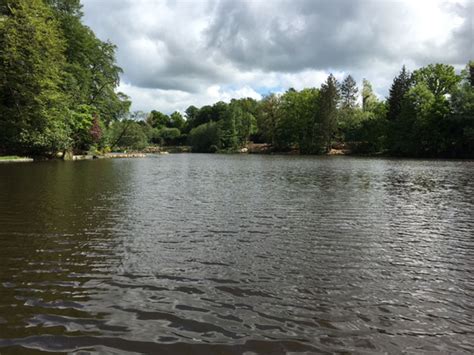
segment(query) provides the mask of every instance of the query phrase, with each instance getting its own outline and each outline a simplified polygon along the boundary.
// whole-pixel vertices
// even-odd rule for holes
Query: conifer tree
[[[412,78],[410,73],[409,73],[404,65],[401,70],[398,76],[394,79],[391,87],[389,92],[389,96],[387,100],[388,104],[388,111],[387,116],[388,120],[393,121],[398,117],[401,112],[403,99],[406,93],[408,92],[412,85]]]
[[[357,103],[357,98],[358,90],[357,85],[355,81],[350,74],[343,81],[341,85],[340,93],[341,99],[341,108],[347,108],[351,109],[355,107]]]
[[[340,94],[337,80],[331,73],[327,78],[326,82],[321,85],[319,100],[320,100],[319,106],[320,110],[320,126],[324,144],[325,150],[328,151],[331,149],[332,140],[337,127],[337,106]]]

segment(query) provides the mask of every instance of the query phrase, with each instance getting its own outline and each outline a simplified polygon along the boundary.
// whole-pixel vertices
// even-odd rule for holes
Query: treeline
[[[115,91],[119,83],[120,68],[115,64],[115,47],[112,43],[102,41],[96,37],[92,30],[81,22],[82,15],[80,0],[0,0],[0,154],[54,155],[58,152],[95,150],[103,148],[115,139],[111,124],[128,113],[130,102],[127,96]]]
[[[321,154],[329,152],[333,147],[346,149],[356,153],[368,154],[381,153],[398,156],[433,157],[474,157],[474,62],[470,62],[459,76],[451,65],[439,64],[429,65],[409,73],[404,66],[393,81],[387,100],[379,100],[374,94],[370,83],[364,79],[362,89],[358,88],[353,78],[349,75],[340,83],[331,74],[320,88],[310,88],[299,91],[291,89],[280,95],[270,94],[259,101],[249,98],[233,100],[229,103],[219,102],[211,106],[196,107],[191,106],[185,111],[186,121],[176,112],[170,117],[156,111],[151,112],[147,120],[149,129],[154,130],[154,143],[190,144],[195,152],[234,152],[247,145],[250,141],[270,144],[274,151],[298,150],[301,154]]]

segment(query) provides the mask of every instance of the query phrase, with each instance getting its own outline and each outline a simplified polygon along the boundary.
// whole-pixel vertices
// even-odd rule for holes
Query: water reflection
[[[176,155],[148,159],[0,166],[0,347],[69,351],[82,350],[176,353],[273,353],[335,351],[384,352],[415,351],[468,352],[474,348],[472,340],[473,269],[474,187],[472,180],[473,162],[417,161],[333,158],[196,155]]]

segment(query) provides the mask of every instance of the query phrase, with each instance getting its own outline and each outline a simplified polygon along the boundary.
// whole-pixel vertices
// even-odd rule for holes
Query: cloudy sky
[[[460,70],[474,56],[473,37],[474,0],[260,0],[190,0],[182,1],[160,0],[84,0],[84,22],[103,40],[109,39],[118,46],[117,62],[124,69],[120,90],[132,97],[134,110],[157,110],[168,113],[177,110],[183,111],[191,104],[199,106],[233,98],[246,97],[259,98],[270,91],[281,92],[289,88],[319,87],[331,71],[339,78],[351,73],[359,83],[364,77],[371,81],[378,95],[385,96],[393,78],[404,63],[412,70],[432,62],[450,63]]]

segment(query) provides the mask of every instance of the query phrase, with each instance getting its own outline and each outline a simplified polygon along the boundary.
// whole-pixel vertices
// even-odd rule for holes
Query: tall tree
[[[196,106],[192,105],[185,110],[185,114],[186,120],[185,125],[183,131],[187,133],[193,128],[198,126],[197,122],[197,118],[200,110]]]
[[[238,117],[242,115],[241,108],[235,105],[229,105],[224,115],[222,123],[222,134],[221,139],[223,148],[232,151],[237,150],[239,142],[238,141],[238,134],[236,124]]]
[[[451,123],[449,133],[455,136],[450,139],[453,151],[450,156],[467,157],[474,158],[474,81],[474,61],[470,61],[462,72],[462,80],[451,96],[451,101],[452,111],[450,117]]]
[[[341,96],[339,113],[338,118],[337,130],[336,139],[341,143],[345,138],[346,133],[348,133],[349,129],[356,124],[358,111],[359,109],[357,103],[358,95],[358,91],[357,85],[351,75],[348,75],[343,81],[341,85]]]
[[[280,114],[280,97],[273,93],[266,96],[261,100],[257,116],[257,124],[260,131],[264,139],[269,143],[275,146],[276,142],[276,137],[277,129],[281,115]]]
[[[364,78],[363,80],[362,97],[362,106],[364,111],[371,111],[378,100],[373,91],[372,86],[370,82]]]
[[[151,127],[155,128],[170,127],[171,125],[171,121],[169,116],[158,111],[154,110],[152,110],[146,119],[147,122]]]
[[[404,65],[401,70],[398,76],[394,80],[391,87],[389,92],[389,96],[387,100],[388,104],[388,111],[387,116],[388,120],[393,121],[399,116],[401,112],[402,104],[404,97],[411,87],[413,82],[411,74],[409,73]]]
[[[357,103],[357,98],[358,90],[357,85],[355,81],[350,74],[343,80],[340,90],[341,104],[341,108],[347,108],[351,109],[356,107]]]
[[[451,93],[452,91],[460,81],[462,79],[457,75],[456,75],[454,67],[450,65],[437,63],[438,64],[431,64],[425,67],[419,69],[414,72],[413,76],[415,84],[424,83],[431,92],[437,97],[445,95]]]
[[[70,98],[69,108],[73,127],[85,127],[93,121],[83,114],[77,115],[78,107],[90,106],[86,111],[94,115],[107,126],[113,121],[126,116],[130,107],[129,98],[124,94],[116,91],[119,81],[119,77],[122,70],[115,64],[115,46],[109,42],[104,42],[97,38],[91,29],[82,23],[82,6],[79,0],[45,0],[53,10],[65,40],[65,54],[67,63],[65,67],[65,80],[63,84],[63,90]],[[76,149],[84,145],[83,140],[75,140],[74,145]],[[83,122],[74,122],[81,118],[86,120]],[[75,134],[76,138],[83,134]]]
[[[326,152],[331,149],[332,140],[336,131],[337,125],[337,106],[339,98],[339,92],[338,83],[335,77],[331,73],[327,78],[326,82],[321,85],[319,100],[320,120],[320,126]]]
[[[180,112],[176,111],[170,115],[170,128],[176,128],[180,130],[180,132],[183,128],[185,123],[185,121],[183,117]]]

